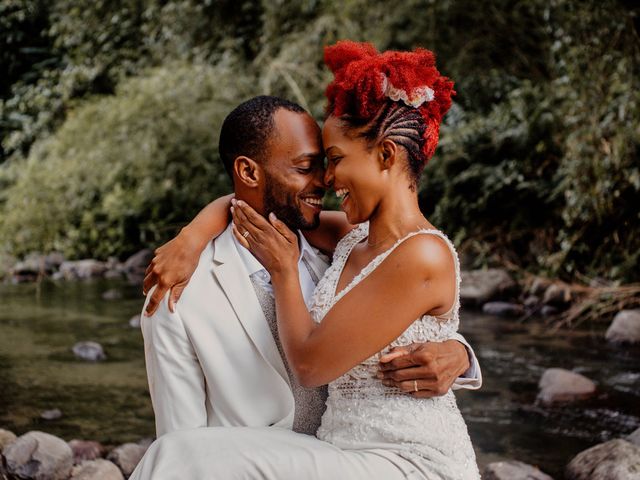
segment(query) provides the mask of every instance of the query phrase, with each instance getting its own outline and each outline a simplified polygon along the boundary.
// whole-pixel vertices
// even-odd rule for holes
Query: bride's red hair
[[[425,122],[424,143],[422,149],[427,161],[433,154],[438,142],[440,122],[452,104],[451,97],[455,94],[452,81],[440,74],[435,65],[435,55],[429,50],[418,48],[411,52],[389,51],[379,53],[373,45],[369,43],[342,40],[331,46],[325,47],[324,56],[325,63],[334,74],[334,80],[327,86],[326,95],[328,100],[327,114],[355,117],[362,121],[373,120],[382,107],[391,99],[399,102],[398,95],[404,96],[404,103],[417,109]],[[420,100],[418,94],[427,92],[430,99],[417,105]],[[418,101],[410,101],[418,96]]]

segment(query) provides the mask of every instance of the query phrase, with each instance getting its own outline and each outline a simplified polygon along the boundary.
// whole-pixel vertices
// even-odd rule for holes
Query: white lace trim
[[[427,102],[433,101],[435,98],[435,93],[433,89],[425,85],[415,88],[409,92],[405,90],[397,88],[390,82],[386,75],[382,74],[382,90],[385,96],[395,101],[401,101],[407,105],[416,108]]]

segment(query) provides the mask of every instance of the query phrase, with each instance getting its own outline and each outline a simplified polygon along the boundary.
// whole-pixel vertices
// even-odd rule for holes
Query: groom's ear
[[[263,172],[261,166],[255,161],[249,157],[243,156],[237,156],[234,162],[234,173],[236,178],[243,184],[250,188],[256,188],[259,184]]]

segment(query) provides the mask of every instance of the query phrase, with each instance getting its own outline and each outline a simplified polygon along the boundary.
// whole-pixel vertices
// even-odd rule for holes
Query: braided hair
[[[334,74],[334,79],[327,87],[326,94],[328,102],[326,113],[339,118],[348,131],[356,130],[359,137],[365,138],[371,146],[380,139],[391,139],[406,150],[408,158],[407,170],[412,181],[412,189],[416,188],[420,175],[429,159],[433,156],[437,145],[441,120],[451,105],[451,98],[455,93],[452,80],[440,75],[435,66],[435,56],[431,51],[419,48],[411,52],[388,51],[380,54],[371,44],[349,41],[341,41],[336,44],[325,48],[325,62]]]

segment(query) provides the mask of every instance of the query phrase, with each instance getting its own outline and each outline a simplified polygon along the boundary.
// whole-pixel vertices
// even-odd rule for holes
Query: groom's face
[[[318,226],[323,197],[325,192],[324,183],[324,156],[321,143],[321,132],[317,124],[310,115],[281,109],[274,113],[274,134],[269,143],[269,154],[264,166],[265,175],[264,196],[263,200],[265,214],[272,212],[292,229],[312,229]]]

